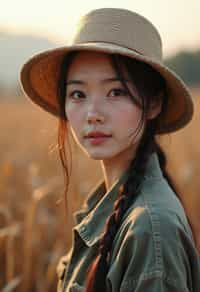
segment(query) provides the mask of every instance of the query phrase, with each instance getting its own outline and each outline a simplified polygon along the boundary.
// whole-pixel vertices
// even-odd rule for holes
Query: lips
[[[86,135],[85,138],[96,138],[107,137],[111,137],[111,135],[109,134],[107,134],[103,132],[95,131],[96,132],[91,132]]]
[[[95,147],[104,143],[107,141],[108,141],[111,136],[112,135],[107,134],[103,132],[90,132],[85,138],[88,140],[91,145],[95,146]]]

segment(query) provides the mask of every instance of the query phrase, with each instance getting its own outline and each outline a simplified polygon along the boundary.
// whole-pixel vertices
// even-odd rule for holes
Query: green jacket
[[[200,292],[200,258],[195,247],[191,230],[182,206],[179,199],[174,193],[163,176],[159,164],[157,154],[154,153],[149,159],[140,194],[135,201],[124,214],[123,221],[114,239],[111,257],[111,262],[106,280],[107,290],[109,292],[185,292]],[[84,284],[87,269],[97,252],[97,244],[104,228],[107,217],[111,214],[113,204],[117,196],[117,190],[128,174],[125,171],[122,176],[115,183],[110,190],[106,193],[104,181],[101,181],[89,195],[82,209],[74,214],[77,223],[73,230],[73,244],[68,254],[60,259],[57,270],[59,278],[57,292],[85,291]]]

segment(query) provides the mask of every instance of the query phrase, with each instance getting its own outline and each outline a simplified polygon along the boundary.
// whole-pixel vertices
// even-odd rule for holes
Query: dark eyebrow
[[[80,80],[68,80],[70,81],[66,81],[66,85],[77,84],[84,84],[84,82]]]
[[[116,82],[118,81],[122,82],[122,81],[126,82],[130,82],[130,80],[128,79],[121,79],[117,77],[112,77],[114,78],[109,78],[101,80],[102,83]],[[86,82],[79,80],[68,80],[70,81],[66,81],[66,85],[77,84],[83,85],[87,83]]]

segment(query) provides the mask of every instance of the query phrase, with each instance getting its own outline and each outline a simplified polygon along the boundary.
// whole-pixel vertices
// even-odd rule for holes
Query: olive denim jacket
[[[170,292],[200,292],[200,258],[195,247],[191,229],[179,199],[174,193],[163,176],[160,167],[157,154],[153,153],[149,160],[142,185],[140,194],[125,213],[122,222],[114,240],[111,253],[111,259],[108,273],[106,279],[107,292]],[[85,292],[85,286],[84,285],[88,267],[91,262],[96,256],[98,243],[105,225],[107,217],[111,214],[114,202],[118,194],[117,190],[128,174],[125,171],[120,178],[114,183],[111,189],[106,192],[104,181],[101,181],[89,195],[80,211],[74,213],[75,218],[77,223],[73,229],[73,243],[71,249],[68,254],[60,259],[57,269],[59,279],[57,288],[57,292]]]

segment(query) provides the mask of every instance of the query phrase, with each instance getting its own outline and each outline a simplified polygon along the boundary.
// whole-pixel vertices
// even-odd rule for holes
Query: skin
[[[79,52],[71,63],[68,73],[66,92],[65,112],[68,119],[68,124],[75,140],[85,153],[91,158],[96,160],[100,160],[107,190],[109,189],[128,167],[135,154],[144,130],[144,126],[137,136],[134,135],[141,117],[141,109],[135,105],[119,80],[107,80],[111,78],[117,78],[116,73],[112,67],[110,59],[107,54],[89,51]],[[90,141],[83,136],[91,131],[101,131],[112,136],[102,143],[98,145],[92,145]],[[127,84],[132,94],[138,97],[138,93],[134,85],[131,81],[125,68],[123,68],[124,73],[127,80]],[[154,118],[160,111],[160,105],[152,107],[147,119]],[[78,79],[81,83],[73,82]]]

